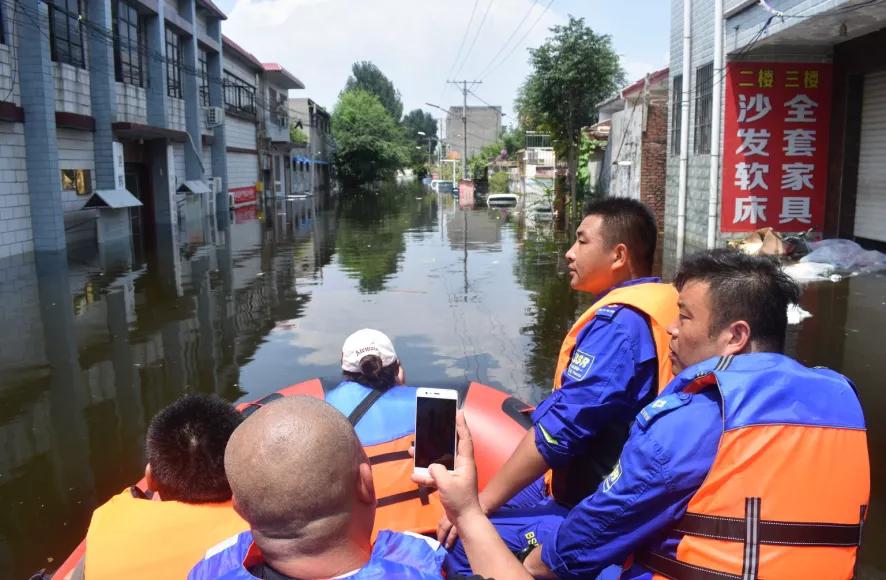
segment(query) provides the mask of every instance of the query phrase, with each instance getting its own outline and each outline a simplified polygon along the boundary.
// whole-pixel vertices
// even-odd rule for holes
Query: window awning
[[[111,208],[113,209],[131,207],[138,207],[144,205],[136,197],[127,190],[122,188],[110,190],[97,190],[86,203],[83,207],[90,208]]]
[[[203,180],[186,180],[177,188],[177,193],[194,194],[208,194],[212,192],[209,187]]]

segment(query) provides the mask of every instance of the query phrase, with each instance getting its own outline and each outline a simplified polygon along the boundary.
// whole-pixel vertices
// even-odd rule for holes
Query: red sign
[[[802,231],[812,228],[820,231],[823,226],[827,179],[828,133],[831,103],[831,65],[819,63],[786,63],[735,62],[727,64],[726,98],[724,123],[721,228],[722,232],[746,232],[769,226],[781,231]]]
[[[234,217],[234,223],[237,224],[243,223],[257,219],[257,205],[253,204],[244,207],[236,208],[233,213]]]
[[[240,205],[253,203],[253,204],[257,202],[257,196],[256,187],[254,186],[249,186],[237,188],[229,188],[229,192],[232,196],[234,205]]]

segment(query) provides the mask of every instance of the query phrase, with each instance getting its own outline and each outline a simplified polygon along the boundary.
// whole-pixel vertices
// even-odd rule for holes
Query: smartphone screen
[[[454,464],[456,433],[455,423],[457,404],[457,399],[437,398],[418,396],[417,401],[415,447],[415,468],[426,468],[434,462],[445,466],[447,470],[454,470]]]

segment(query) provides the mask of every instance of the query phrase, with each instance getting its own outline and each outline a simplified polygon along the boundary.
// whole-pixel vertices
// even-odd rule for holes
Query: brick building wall
[[[90,84],[89,71],[63,63],[52,63],[55,83],[55,97],[56,111],[73,113],[81,115],[91,115]]]
[[[663,248],[665,216],[665,195],[667,164],[667,150],[668,140],[667,136],[668,112],[667,102],[653,101],[646,106],[646,127],[641,146],[642,163],[640,169],[640,201],[652,210],[658,227],[658,239],[654,271],[661,272]]]
[[[26,155],[23,126],[21,123],[0,122],[0,259],[13,255],[33,251],[33,240],[30,217],[31,213],[28,192],[26,164]]]
[[[126,84],[119,82],[115,82],[116,92],[116,101],[115,122],[127,122],[143,124],[147,124],[147,107],[145,89],[131,84]]]

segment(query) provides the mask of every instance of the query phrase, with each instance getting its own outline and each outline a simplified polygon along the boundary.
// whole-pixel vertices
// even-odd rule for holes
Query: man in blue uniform
[[[754,393],[770,393],[772,388],[784,390],[794,376],[804,384],[793,394],[815,391],[806,402],[799,397],[787,405],[800,423],[814,424],[822,414],[813,407],[842,407],[844,416],[854,416],[850,429],[864,429],[859,405],[846,378],[830,371],[806,368],[780,354],[784,347],[787,305],[798,300],[799,288],[772,261],[725,250],[700,253],[684,261],[675,283],[680,290],[680,316],[670,331],[673,366],[678,375],[636,418],[617,465],[595,492],[562,517],[554,514],[530,519],[519,513],[495,522],[504,543],[494,541],[478,501],[471,501],[470,468],[451,476],[436,468],[431,471],[450,517],[462,528],[468,554],[479,554],[476,547],[482,545],[484,557],[499,563],[499,568],[483,567],[483,574],[520,577],[503,553],[516,551],[528,573],[537,578],[595,578],[611,565],[626,566],[620,578],[651,578],[648,553],[687,571],[686,554],[677,559],[676,548],[685,533],[699,533],[682,529],[688,504],[705,482],[712,468],[729,414],[753,405]],[[725,381],[717,388],[683,389],[700,377]],[[693,567],[698,578],[740,577],[697,568]],[[727,414],[720,392],[739,394]],[[741,390],[741,381],[753,381],[760,376],[749,390]],[[858,503],[866,503],[861,485]],[[814,478],[828,488],[828,479]],[[789,556],[801,560],[807,556],[795,553]],[[775,456],[762,463],[780,461]]]
[[[576,241],[566,254],[573,289],[593,294],[598,300],[578,321],[564,340],[552,394],[533,412],[534,425],[514,453],[479,496],[486,514],[520,505],[521,515],[565,514],[568,508],[587,496],[611,470],[627,437],[629,421],[658,394],[660,366],[657,350],[667,352],[665,327],[676,314],[676,290],[651,275],[657,238],[655,219],[643,204],[627,198],[610,198],[590,204],[576,234]],[[534,505],[509,500],[536,480],[553,467],[552,487],[555,500],[549,497]],[[438,539],[452,548],[457,531],[445,516],[438,529]],[[467,560],[457,544],[448,560],[452,570],[467,570]],[[659,326],[662,346],[657,349],[652,326]],[[523,542],[539,541],[535,534],[525,537]],[[610,303],[616,293],[624,298]]]

